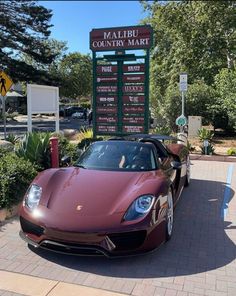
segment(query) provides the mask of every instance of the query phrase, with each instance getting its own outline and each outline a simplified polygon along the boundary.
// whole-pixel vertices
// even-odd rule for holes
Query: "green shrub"
[[[155,134],[166,135],[170,135],[171,133],[172,132],[170,127],[166,125],[165,126],[163,125],[158,125],[154,130],[153,128],[152,133]]]
[[[0,146],[0,159],[10,153],[14,151],[11,149],[9,151],[8,146]]]
[[[206,129],[207,128],[202,128],[198,130],[198,136],[201,141],[207,141],[209,142],[207,147],[205,148],[204,144],[203,143],[200,147],[201,149],[201,153],[204,154],[210,155],[214,154],[214,147],[211,143],[212,140],[214,135],[214,132]]]
[[[201,141],[202,141],[206,140],[211,141],[214,135],[214,132],[206,129],[207,128],[202,128],[198,130],[198,136]]]
[[[0,160],[4,155],[5,157],[5,155],[7,152],[8,151],[4,148],[0,147]]]
[[[84,101],[86,102],[81,102],[81,107],[89,109],[91,108],[91,105],[90,101]]]
[[[236,149],[232,148],[231,148],[227,150],[227,155],[232,156],[236,155]]]
[[[11,152],[9,151],[14,151],[14,144],[10,143],[12,142],[4,141],[0,141],[0,149],[6,152],[6,151]]]
[[[187,148],[190,153],[194,151],[195,151],[195,147],[193,146],[192,145],[188,140],[187,143]]]
[[[79,134],[78,132],[77,138],[79,141],[78,145],[77,147],[82,150],[84,150],[92,143],[96,141],[100,141],[104,139],[102,137],[96,138],[93,137],[93,133],[92,129],[90,129],[82,128],[80,132]]]
[[[70,156],[72,164],[77,160],[79,155],[78,152],[77,144],[72,143],[65,137],[61,135],[57,135],[57,136],[59,140],[59,163],[60,167],[62,165],[61,161],[62,157],[66,156]]]
[[[224,110],[218,110],[214,112],[212,118],[212,124],[214,127],[214,129],[216,129],[220,128],[226,130],[228,126],[229,120],[229,118],[227,112]]]
[[[82,150],[85,150],[90,144],[94,142],[103,140],[103,138],[101,137],[97,138],[86,138],[82,139],[80,143],[79,142],[77,147]]]
[[[215,149],[213,145],[209,143],[209,144],[205,149],[204,145],[202,145],[200,146],[201,150],[201,152],[204,156],[204,154],[209,155],[215,154],[214,153]]]
[[[14,145],[19,141],[19,137],[13,134],[8,134],[6,138],[6,142],[7,141],[13,144]]]
[[[37,172],[34,166],[32,166],[32,163],[28,161],[18,157],[13,153],[5,152],[5,154],[0,156],[0,176],[1,174],[0,183],[0,208],[9,207],[19,202],[33,178],[36,176]]]
[[[49,168],[50,168],[51,164],[50,153],[50,144],[49,140],[51,135],[49,134],[51,133],[38,133],[35,132],[31,133],[27,133],[24,138],[20,142],[18,147],[16,151],[17,156],[24,158],[25,160],[29,160],[33,164],[38,166],[39,170],[43,170]]]
[[[80,142],[84,139],[89,139],[93,138],[93,130],[89,128],[90,129],[85,128],[81,128],[79,133],[77,134],[77,138]]]

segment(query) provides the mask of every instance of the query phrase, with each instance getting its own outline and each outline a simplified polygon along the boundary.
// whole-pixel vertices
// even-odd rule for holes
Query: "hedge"
[[[32,163],[27,160],[18,157],[12,152],[4,152],[0,151],[0,208],[8,208],[13,205],[18,203],[22,198],[32,180],[36,176],[37,172]]]

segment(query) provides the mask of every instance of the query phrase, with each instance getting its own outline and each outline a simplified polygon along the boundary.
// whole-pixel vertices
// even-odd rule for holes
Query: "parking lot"
[[[82,295],[105,295],[103,290],[125,294],[140,296],[152,296],[156,295],[175,296],[192,296],[196,295],[229,296],[236,296],[236,206],[236,163],[194,160],[191,167],[192,173],[191,185],[183,191],[181,199],[175,210],[175,220],[173,237],[168,243],[164,244],[155,252],[139,256],[111,259],[100,257],[78,257],[47,252],[43,250],[34,250],[18,237],[19,227],[18,218],[14,218],[1,224],[0,229],[0,295],[64,295],[58,285],[69,283],[97,289],[99,290],[88,290],[84,289]],[[20,274],[51,280],[43,282],[46,286],[39,285],[40,292],[30,292],[28,285],[21,285]],[[15,275],[18,281],[18,285],[11,282]],[[68,296],[76,294],[66,292]]]
[[[32,124],[33,130],[33,131],[48,132],[54,132],[55,130],[55,118],[52,116],[45,116],[41,117],[35,117],[32,119],[33,125]],[[8,121],[6,126],[7,134],[22,135],[26,133],[27,133],[27,116],[19,116],[18,115],[17,120],[14,120]],[[71,117],[67,117],[69,118],[60,118],[60,130],[69,129],[81,130],[80,129],[81,127],[88,126],[88,121],[84,121],[83,119],[75,119]],[[4,138],[4,127],[2,122],[0,122],[0,138]]]

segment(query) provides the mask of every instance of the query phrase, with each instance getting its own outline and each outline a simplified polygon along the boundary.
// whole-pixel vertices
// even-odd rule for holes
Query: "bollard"
[[[59,166],[59,155],[58,142],[58,138],[56,137],[51,137],[50,140],[50,144],[51,160],[51,167],[54,168],[58,168]]]
[[[186,146],[187,146],[188,139],[187,134],[183,132],[184,133],[179,133],[178,132],[177,137],[180,141],[177,141],[178,144],[182,144]]]
[[[209,141],[208,140],[204,140],[203,143],[205,155],[208,155],[208,151]]]

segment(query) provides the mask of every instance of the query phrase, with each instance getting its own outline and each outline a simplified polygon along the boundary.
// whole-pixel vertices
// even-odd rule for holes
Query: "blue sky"
[[[127,26],[138,25],[141,19],[145,18],[145,14],[139,1],[68,1],[39,1],[39,3],[45,7],[53,10],[53,16],[50,22],[55,26],[51,28],[51,37],[63,41],[67,41],[68,51],[71,52],[78,51],[84,54],[91,53],[89,46],[89,32],[94,28],[101,28],[123,26]]]

